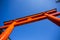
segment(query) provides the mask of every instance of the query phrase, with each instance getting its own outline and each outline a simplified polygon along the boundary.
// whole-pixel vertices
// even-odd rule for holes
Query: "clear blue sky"
[[[1,0],[0,3],[1,4],[0,7],[1,8],[0,13],[1,11],[0,16],[0,26],[4,25],[3,22],[6,21],[18,18],[23,17],[29,15],[34,14],[45,11],[50,10],[54,8],[57,8],[58,11],[60,11],[60,5],[59,7],[60,3],[56,3],[56,0]],[[56,25],[47,19],[40,21],[28,24],[20,26],[15,27],[15,28],[11,34],[10,36],[11,40],[60,40],[60,28]]]

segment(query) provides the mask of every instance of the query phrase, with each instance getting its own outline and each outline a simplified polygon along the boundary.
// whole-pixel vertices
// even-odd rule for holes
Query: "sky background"
[[[56,3],[56,0],[0,0],[0,10],[1,8],[0,13],[0,26],[3,26],[5,24],[2,22],[14,19],[23,17],[29,15],[35,14],[40,12],[47,11],[52,9],[57,8],[57,11],[60,11],[60,3]],[[53,23],[47,19],[44,19],[44,20],[36,22],[35,22],[28,24],[20,26],[15,27],[13,31],[10,36],[11,40],[60,40],[60,27]]]

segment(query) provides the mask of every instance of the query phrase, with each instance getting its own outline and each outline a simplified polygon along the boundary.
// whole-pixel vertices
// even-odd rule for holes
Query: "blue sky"
[[[34,14],[45,11],[50,10],[54,8],[57,8],[58,11],[60,11],[60,4],[59,6],[60,3],[56,3],[56,0],[2,0],[0,1],[1,5],[0,7],[1,9],[0,13],[1,11],[0,16],[0,26],[4,25],[3,22],[6,21],[18,18],[23,17],[29,15]],[[59,36],[60,38],[60,30],[59,26],[56,25],[47,19],[44,19],[44,20],[32,23],[20,26],[15,27],[13,31],[10,36],[11,40],[60,40]]]

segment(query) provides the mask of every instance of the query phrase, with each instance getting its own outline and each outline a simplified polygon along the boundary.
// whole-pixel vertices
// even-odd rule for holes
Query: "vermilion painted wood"
[[[5,25],[1,27],[0,28],[0,29],[8,27],[8,25],[12,23],[14,20],[16,22],[15,26],[21,25],[33,22],[38,21],[44,19],[46,19],[46,16],[44,14],[46,13],[54,15],[58,16],[57,15],[59,14],[54,14],[58,11],[56,9],[52,9],[52,10],[47,11],[36,14],[28,16],[21,18],[17,18],[19,19],[11,20],[3,23],[5,24]]]
[[[0,35],[0,40],[7,40],[7,39],[12,31],[13,31],[14,27],[14,26],[16,23],[17,22],[13,22],[13,23],[9,25],[7,29]]]
[[[57,16],[58,14],[59,16],[59,12],[56,11],[56,9],[53,9],[45,12],[43,12],[36,14],[32,15],[21,18],[15,19],[15,20],[11,20],[3,23],[5,24],[5,25],[1,27],[0,28],[0,29],[8,27],[8,25],[12,23],[14,21],[16,22],[15,26],[21,25],[33,22],[38,21],[44,19],[46,19],[47,16],[43,15],[46,13]]]
[[[60,25],[60,18],[53,16],[54,15],[45,14],[49,20],[58,25],[59,27]],[[60,13],[59,12],[59,14],[60,14]]]
[[[19,22],[15,21],[18,22],[14,25],[16,26],[25,24],[36,21],[41,20],[46,18],[46,16],[42,16],[40,17],[32,19],[34,18],[29,18],[28,16],[28,20],[20,21],[21,22],[17,21]],[[7,26],[9,25],[5,25],[1,27],[0,28],[1,29],[9,27]],[[59,15],[59,12],[55,13],[50,15],[52,15],[56,16]]]
[[[6,40],[14,28],[14,26],[23,25],[23,24],[26,24],[31,22],[39,21],[39,20],[46,19],[46,18],[49,18],[51,20],[52,19],[52,21],[55,20],[57,22],[57,21],[60,22],[60,20],[57,18],[55,17],[54,16],[56,16],[60,14],[59,12],[56,12],[56,10],[50,10],[51,11],[43,12],[41,14],[39,13],[39,14],[34,14],[34,15],[26,16],[27,17],[19,18],[19,19],[15,19],[16,20],[8,21],[8,22],[3,23],[6,25],[2,26],[2,27],[0,27],[0,29],[3,29],[6,28],[6,30],[0,35],[0,40]],[[44,14],[49,13],[47,15]],[[51,16],[51,15],[54,15],[54,16]],[[53,18],[53,19],[52,18]],[[59,20],[59,21],[58,20]]]
[[[7,21],[3,23],[6,25],[11,24],[13,21],[20,22],[27,20],[31,19],[30,18],[34,19],[39,17],[43,17],[43,19],[45,19],[44,14],[45,13],[52,14],[58,11],[56,9],[52,9],[52,10],[47,11],[35,14],[24,17],[13,20]],[[41,18],[40,20],[42,20]]]

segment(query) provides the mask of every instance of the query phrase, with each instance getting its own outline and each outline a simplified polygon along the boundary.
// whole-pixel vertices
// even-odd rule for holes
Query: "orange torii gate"
[[[4,26],[0,27],[0,29],[5,29],[5,31],[4,32],[2,32],[2,34],[0,35],[0,40],[6,40],[9,36],[11,32],[11,33],[15,26],[19,26],[19,25],[27,24],[27,23],[35,22],[36,21],[42,20],[47,18],[49,19],[55,23],[59,26],[60,26],[59,22],[60,23],[60,21],[58,21],[58,19],[55,18],[54,16],[57,16],[60,15],[60,12],[57,12],[57,10],[56,9],[52,9],[53,10],[45,11],[45,12],[41,12],[42,13],[34,14],[34,15],[26,16],[26,17],[19,18],[14,20],[6,21],[6,22],[4,22]],[[54,22],[53,20],[55,20]],[[50,15],[50,16],[49,15]],[[52,15],[52,16],[51,16]],[[52,18],[53,18],[53,19]],[[52,20],[51,19],[52,19]],[[59,19],[60,20],[60,19]],[[57,21],[58,21],[58,22]]]

